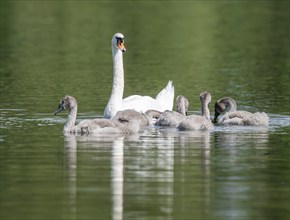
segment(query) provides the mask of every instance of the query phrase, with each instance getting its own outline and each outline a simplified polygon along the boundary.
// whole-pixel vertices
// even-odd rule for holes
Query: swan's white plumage
[[[172,83],[172,81],[169,81],[166,87],[162,90],[159,93],[156,97],[156,100],[163,109],[163,111],[167,110],[171,110],[173,109],[174,91],[174,87]]]
[[[104,112],[104,118],[112,118],[119,110],[133,109],[137,111],[145,113],[148,110],[155,110],[159,111],[172,110],[173,106],[174,92],[174,86],[172,85],[172,81],[169,81],[166,87],[162,90],[158,94],[155,99],[151,97],[147,96],[133,95],[123,99],[124,85],[124,79],[123,56],[123,51],[118,47],[119,43],[119,39],[123,39],[122,44],[124,41],[124,35],[118,33],[113,36],[112,41],[112,46],[113,68],[113,77],[112,90],[110,98]]]

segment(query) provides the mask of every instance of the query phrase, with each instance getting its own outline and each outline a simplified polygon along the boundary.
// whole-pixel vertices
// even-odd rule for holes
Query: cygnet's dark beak
[[[54,115],[55,115],[62,111],[63,109],[64,111],[64,107],[60,104],[56,110],[55,109]]]
[[[212,121],[213,123],[217,123],[218,116],[220,115],[216,110],[215,112],[214,119]]]

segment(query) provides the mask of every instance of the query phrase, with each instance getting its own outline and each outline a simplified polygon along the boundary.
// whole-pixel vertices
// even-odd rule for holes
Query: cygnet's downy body
[[[72,96],[66,95],[60,101],[58,107],[55,112],[55,115],[63,110],[67,109],[69,113],[68,114],[68,118],[63,130],[67,135],[68,133],[75,134],[128,134],[137,133],[140,128],[140,124],[136,120],[131,120],[130,123],[122,124],[115,123],[114,121],[107,119],[89,119],[80,121],[77,125],[75,125],[77,114],[77,108],[78,108],[76,99]]]
[[[215,123],[221,125],[233,125],[254,126],[268,126],[269,122],[269,118],[265,112],[259,112],[253,113],[246,111],[237,111],[237,107],[236,103],[232,98],[228,97],[226,97],[219,99],[215,104],[215,115],[213,121]],[[223,115],[220,117],[218,116]]]
[[[159,117],[157,120],[155,124],[156,126],[160,126],[177,127],[181,121],[185,119],[187,114],[188,106],[189,108],[189,102],[187,98],[181,95],[176,98],[176,111],[166,111],[162,113],[160,113]],[[145,113],[148,114],[148,113],[149,112]]]

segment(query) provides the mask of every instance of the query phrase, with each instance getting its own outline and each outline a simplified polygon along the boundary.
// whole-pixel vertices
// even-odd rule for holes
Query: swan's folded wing
[[[172,111],[173,107],[174,97],[174,86],[172,85],[172,81],[169,81],[167,85],[164,89],[160,91],[156,97],[156,99],[160,106],[162,106],[163,110],[163,111],[168,110]]]

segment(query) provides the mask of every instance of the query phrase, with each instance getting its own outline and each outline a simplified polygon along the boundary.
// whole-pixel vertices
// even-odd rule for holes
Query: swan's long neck
[[[113,98],[121,102],[122,98],[123,100],[124,82],[124,75],[123,60],[123,56],[122,51],[118,49],[116,51],[113,47],[112,51],[113,61],[113,82],[112,87],[111,98]]]
[[[69,109],[68,118],[68,119],[64,127],[64,133],[68,133],[72,131],[72,129],[75,125],[77,113],[77,106],[76,104],[73,108]]]
[[[111,95],[105,110],[104,115],[105,118],[110,118],[114,116],[118,110],[120,110],[123,97],[124,85],[124,75],[123,62],[123,58],[122,51],[118,49],[112,48],[113,68],[113,79]]]
[[[208,104],[210,104],[204,101],[202,102],[201,103],[201,112],[202,116],[206,117],[209,121],[210,119],[210,111],[208,107]]]

